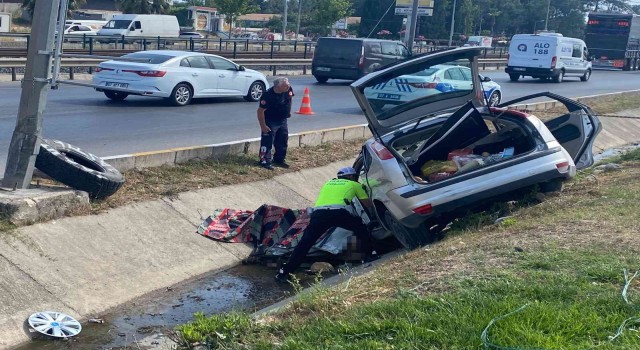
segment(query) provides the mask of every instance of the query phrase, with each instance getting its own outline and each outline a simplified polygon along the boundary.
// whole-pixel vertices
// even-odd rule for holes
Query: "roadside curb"
[[[163,166],[171,166],[188,162],[194,160],[220,159],[232,155],[258,155],[260,138],[254,138],[239,141],[154,151],[104,157],[104,160],[122,172],[135,169]],[[352,140],[362,138],[368,138],[372,136],[367,123],[343,127],[317,130],[289,135],[289,148],[296,148],[306,146],[317,146],[329,142]],[[517,110],[538,111],[554,108],[563,105],[555,101],[547,101],[514,106]],[[579,97],[573,99],[586,104],[592,99],[607,96],[640,96],[640,89],[629,91]]]

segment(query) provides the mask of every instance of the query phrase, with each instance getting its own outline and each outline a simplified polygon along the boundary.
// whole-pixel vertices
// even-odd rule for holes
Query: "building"
[[[12,13],[17,10],[20,10],[23,2],[23,0],[0,0],[0,12],[11,13]]]
[[[188,18],[193,22],[192,27],[197,31],[217,32],[220,31],[228,31],[229,29],[224,22],[224,16],[219,14],[216,8],[197,6],[191,6],[186,9],[189,11]]]
[[[12,31],[11,30],[11,20],[12,18],[11,13],[4,12],[0,12],[0,33],[4,33]]]
[[[236,25],[245,28],[260,28],[260,29],[264,28],[269,21],[275,17],[281,17],[281,14],[269,14],[254,13],[250,14],[247,14],[239,16],[236,21]]]

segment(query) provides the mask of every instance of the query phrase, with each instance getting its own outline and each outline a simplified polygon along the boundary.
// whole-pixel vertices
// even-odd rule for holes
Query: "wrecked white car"
[[[548,93],[530,95],[489,108],[483,94],[477,64],[481,50],[477,48],[462,48],[418,57],[370,74],[353,83],[351,88],[367,118],[374,138],[367,140],[354,166],[360,173],[359,181],[368,186],[378,221],[406,247],[411,249],[427,243],[454,218],[465,213],[471,207],[513,191],[538,185],[542,191],[560,190],[563,181],[576,175],[576,170],[593,165],[592,145],[601,128],[601,123],[589,107],[564,97]],[[454,89],[426,95],[415,95],[415,99],[382,106],[374,101],[390,96],[376,96],[376,88],[391,81],[398,83],[398,77],[417,74],[437,65],[458,66],[471,68],[473,83]],[[510,105],[539,97],[555,99],[566,106],[568,113],[544,123],[534,115],[506,108]],[[403,86],[395,84],[401,91]]]

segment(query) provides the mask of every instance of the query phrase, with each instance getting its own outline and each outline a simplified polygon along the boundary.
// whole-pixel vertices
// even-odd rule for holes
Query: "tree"
[[[339,19],[347,17],[351,12],[351,3],[347,0],[315,0],[314,5],[309,17],[313,19],[313,25],[308,26],[310,29],[322,35],[326,35],[332,25],[336,23]]]
[[[118,0],[118,7],[123,13],[144,14],[164,14],[169,12],[171,6],[169,4],[166,0]]]
[[[259,8],[253,0],[215,0],[216,6],[219,13],[225,16],[225,22],[229,25],[230,31],[234,20],[235,19],[240,16],[249,13],[254,12],[259,10]]]
[[[71,17],[73,12],[74,11],[78,9],[87,2],[85,1],[87,0],[68,0],[68,6],[67,17]],[[35,4],[36,0],[23,0],[22,9],[27,12],[32,17],[35,6]]]

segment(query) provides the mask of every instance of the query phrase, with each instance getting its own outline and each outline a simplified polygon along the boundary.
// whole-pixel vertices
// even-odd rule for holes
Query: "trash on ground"
[[[40,312],[37,312],[28,317],[28,324],[36,331],[48,336],[58,338],[66,338],[75,336],[81,332],[82,328],[81,324],[74,318],[64,313],[52,311],[44,311]]]
[[[608,172],[620,170],[622,167],[621,165],[613,163],[610,163],[601,165],[595,167],[595,172]]]
[[[89,319],[88,322],[90,323],[103,324],[104,322],[104,320],[99,318],[91,318],[93,319]]]
[[[324,273],[328,272],[329,273],[333,273],[335,272],[335,268],[330,263],[326,262],[314,262],[310,267],[310,272],[314,274],[320,273]]]

